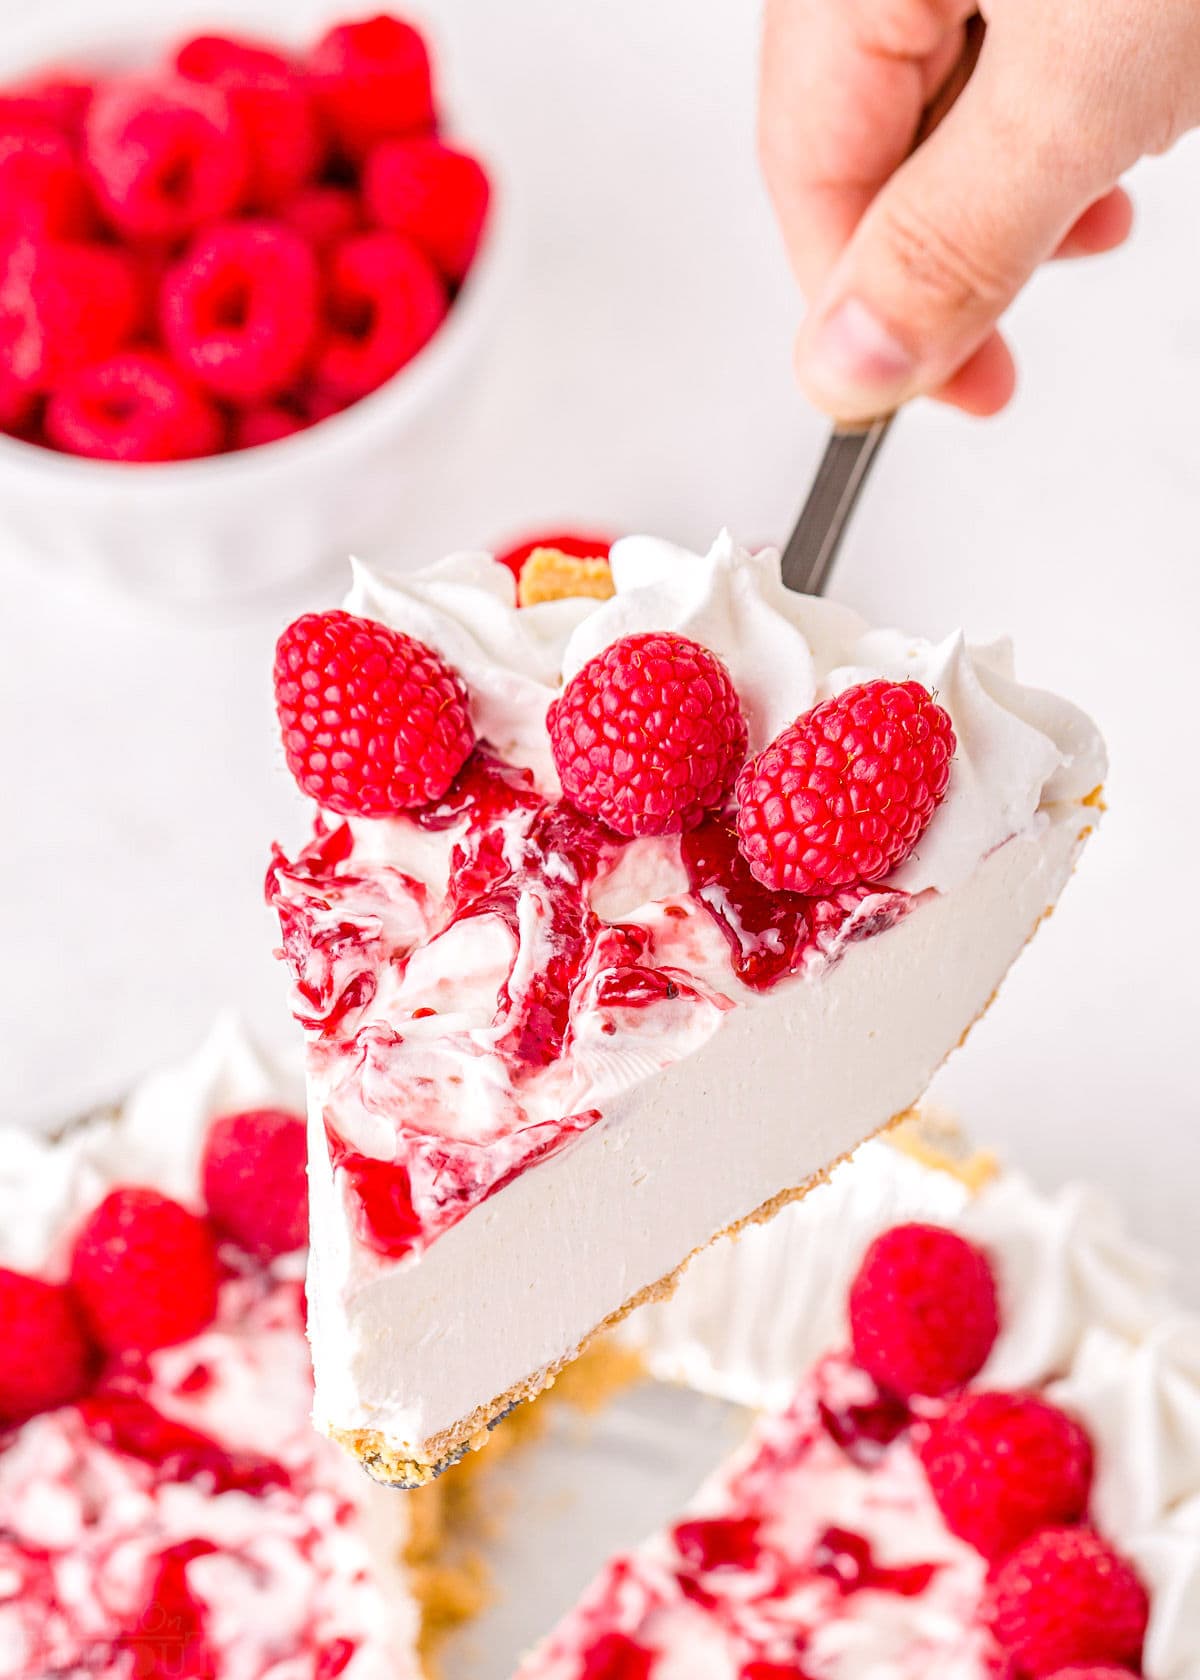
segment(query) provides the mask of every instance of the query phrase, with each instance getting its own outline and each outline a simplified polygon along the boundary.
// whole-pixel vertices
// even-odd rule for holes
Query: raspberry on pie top
[[[1192,1604],[1200,1557],[1200,1454],[1179,1435],[1178,1420],[1200,1405],[1200,1381],[1188,1343],[1198,1323],[1167,1298],[1111,1209],[1076,1185],[1048,1198],[989,1159],[981,1172],[944,1153],[945,1128],[924,1116],[864,1149],[802,1203],[700,1257],[674,1297],[632,1316],[624,1334],[657,1379],[687,1382],[728,1402],[754,1407],[748,1439],[660,1532],[607,1560],[576,1604],[517,1668],[517,1680],[585,1680],[598,1673],[666,1680],[700,1671],[710,1680],[900,1676],[932,1680],[1118,1680],[1118,1676],[1190,1675],[1200,1655]],[[955,1399],[904,1403],[882,1393],[845,1351],[849,1293],[873,1239],[885,1241],[893,1218],[988,1245],[1003,1289],[994,1359],[1019,1385],[1007,1394],[972,1384]],[[988,1544],[980,1551],[947,1509],[926,1448],[940,1425],[947,1431],[938,1460],[959,1451],[972,1479],[974,1533]],[[624,1408],[608,1429],[631,1452],[665,1449],[644,1421],[644,1402]],[[992,1560],[992,1541],[1019,1513],[1037,1525],[1002,1562]],[[1081,1409],[1068,1440],[1053,1399],[1062,1379]],[[1081,1445],[1100,1470],[1092,1500],[1078,1474]],[[1055,1430],[1076,1467],[1055,1463],[1049,1437]],[[703,1430],[709,1414],[697,1406],[678,1413]],[[1110,1369],[1097,1373],[1098,1349],[1110,1349]],[[937,1254],[928,1249],[929,1287],[936,1283]],[[1146,1488],[1147,1465],[1170,1469]],[[1163,1335],[1187,1326],[1170,1354]]]
[[[303,1322],[303,1250],[285,1253],[278,1232],[263,1244],[265,1206],[255,1214],[251,1249],[240,1245],[250,1211],[230,1178],[240,1145],[266,1199],[284,1188],[264,1117],[295,1100],[290,1079],[265,1062],[234,1025],[225,1024],[189,1063],[151,1075],[116,1115],[77,1125],[52,1144],[14,1127],[0,1130],[0,1335],[0,1678],[26,1680],[53,1674],[275,1680],[283,1673],[351,1680],[419,1680],[422,1612],[404,1555],[423,1513],[380,1493],[310,1428],[311,1375]],[[208,1220],[199,1160],[209,1148],[207,1186],[222,1204],[221,1266],[214,1295],[198,1273],[180,1213],[198,1230]],[[159,1322],[169,1306],[179,1336],[157,1348],[142,1334],[152,1302]],[[141,1179],[134,1216],[118,1222],[102,1211]],[[89,1337],[89,1323],[126,1350],[109,1358]],[[66,1248],[76,1242],[77,1294],[63,1278]],[[110,1330],[121,1313],[128,1321],[118,1338]],[[167,1230],[163,1207],[178,1209]],[[223,1110],[242,1125],[221,1125]]]
[[[1090,797],[1104,770],[1100,740],[1065,703],[1039,704],[1037,729],[985,654],[956,636],[936,645],[869,628],[847,609],[784,591],[775,552],[746,553],[724,535],[706,557],[648,538],[623,538],[610,554],[612,593],[518,603],[511,569],[476,553],[389,578],[359,565],[345,609],[285,630],[276,671],[284,760],[319,808],[307,843],[274,852],[266,884],[308,1049],[316,1419],[382,1481],[417,1483],[481,1435],[487,1421],[546,1384],[598,1327],[657,1289],[720,1231],[773,1210],[911,1104],[970,1025],[1065,882],[1096,815]],[[752,766],[850,672],[870,689],[867,718],[836,709],[838,776],[864,763],[872,798],[904,802],[904,837],[925,825],[908,856],[807,893],[773,888],[746,854],[736,778],[744,749]],[[895,1362],[906,1394],[943,1343],[895,1345],[877,1324],[872,1345]],[[943,1357],[931,1393],[969,1379],[989,1347],[987,1304],[978,1302],[970,1369]],[[972,771],[956,778],[951,730]],[[974,755],[984,726],[999,756]]]

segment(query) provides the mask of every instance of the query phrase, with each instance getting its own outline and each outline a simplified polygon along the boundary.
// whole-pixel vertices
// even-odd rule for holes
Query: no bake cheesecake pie
[[[1162,1261],[1131,1244],[1114,1212],[1096,1192],[1077,1185],[1046,1198],[1016,1174],[934,1161],[918,1134],[919,1157],[868,1143],[853,1166],[769,1226],[705,1252],[672,1301],[629,1319],[627,1328],[659,1373],[767,1408],[731,1460],[712,1474],[687,1508],[648,1540],[611,1558],[572,1610],[518,1669],[517,1680],[975,1680],[1114,1680],[1142,1672],[1152,1680],[1194,1680],[1200,1672],[1200,1323],[1170,1301]]]
[[[644,537],[614,545],[609,592],[591,564],[584,593],[518,607],[513,575],[486,555],[465,555],[397,579],[357,567],[346,611],[302,618],[281,637],[275,681],[288,765],[320,807],[311,838],[296,852],[277,851],[267,879],[307,1046],[312,1247],[308,1291],[318,1422],[383,1482],[417,1484],[473,1443],[508,1406],[542,1388],[598,1328],[668,1288],[682,1264],[720,1232],[773,1212],[909,1106],[988,1002],[1014,957],[1058,897],[1094,820],[1105,760],[1094,726],[1070,704],[1016,683],[1005,646],[971,647],[959,633],[936,645],[868,626],[849,609],[785,591],[774,551],[750,555],[724,535],[705,557]]]

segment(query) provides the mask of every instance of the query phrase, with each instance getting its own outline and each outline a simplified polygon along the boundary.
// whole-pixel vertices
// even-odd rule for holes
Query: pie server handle
[[[830,437],[815,478],[794,529],[782,554],[782,583],[793,591],[815,595],[823,594],[851,516],[894,416],[890,415],[855,427],[836,427]]]

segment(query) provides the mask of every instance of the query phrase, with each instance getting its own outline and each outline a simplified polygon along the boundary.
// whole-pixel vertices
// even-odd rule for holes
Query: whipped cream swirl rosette
[[[746,717],[752,754],[817,702],[869,679],[916,680],[932,692],[952,718],[958,746],[949,788],[913,856],[889,876],[887,886],[913,894],[956,887],[997,846],[1036,823],[1040,811],[1089,796],[1103,781],[1106,765],[1103,743],[1092,721],[1071,703],[1015,681],[1009,644],[971,645],[959,631],[937,644],[869,626],[852,609],[785,589],[776,549],[748,553],[724,531],[705,557],[647,535],[617,541],[610,556],[616,594],[606,602],[576,597],[517,609],[513,575],[486,554],[458,554],[408,577],[386,578],[357,563],[346,608],[401,630],[433,647],[451,663],[468,687],[475,730],[506,758],[533,769],[543,792],[558,793],[546,727],[548,705],[587,661],[620,637],[650,631],[676,631],[718,654],[729,669]],[[370,826],[351,818],[357,837]]]
[[[1200,1680],[1200,1318],[1181,1311],[1169,1296],[1167,1262],[1132,1242],[1111,1202],[1093,1188],[1074,1183],[1047,1197],[1016,1173],[998,1172],[975,1191],[959,1178],[878,1141],[867,1144],[823,1186],[764,1225],[715,1246],[696,1259],[672,1300],[641,1310],[626,1328],[655,1373],[748,1405],[781,1408],[817,1358],[848,1341],[843,1302],[864,1250],[875,1234],[911,1218],[952,1225],[985,1248],[996,1267],[1002,1298],[1001,1332],[977,1385],[1005,1389],[1036,1387],[1082,1420],[1097,1448],[1092,1510],[1099,1527],[1137,1565],[1152,1595],[1144,1667],[1148,1680]]]

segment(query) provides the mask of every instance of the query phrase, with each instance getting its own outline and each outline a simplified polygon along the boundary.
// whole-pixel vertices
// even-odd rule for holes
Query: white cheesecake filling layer
[[[313,1241],[310,1263],[310,1328],[317,1356],[316,1420],[322,1429],[373,1430],[419,1459],[423,1444],[549,1365],[568,1357],[598,1324],[666,1276],[724,1227],[745,1219],[784,1189],[801,1187],[918,1099],[937,1067],[988,1003],[1009,965],[1064,886],[1093,813],[1070,805],[998,848],[960,887],[923,896],[895,927],[847,947],[836,963],[790,979],[721,1016],[713,1034],[691,1054],[649,1075],[605,1104],[604,1119],[553,1157],[514,1180],[433,1243],[418,1261],[383,1269],[363,1251],[348,1227],[326,1147],[320,1086],[314,1090],[310,1160]]]

